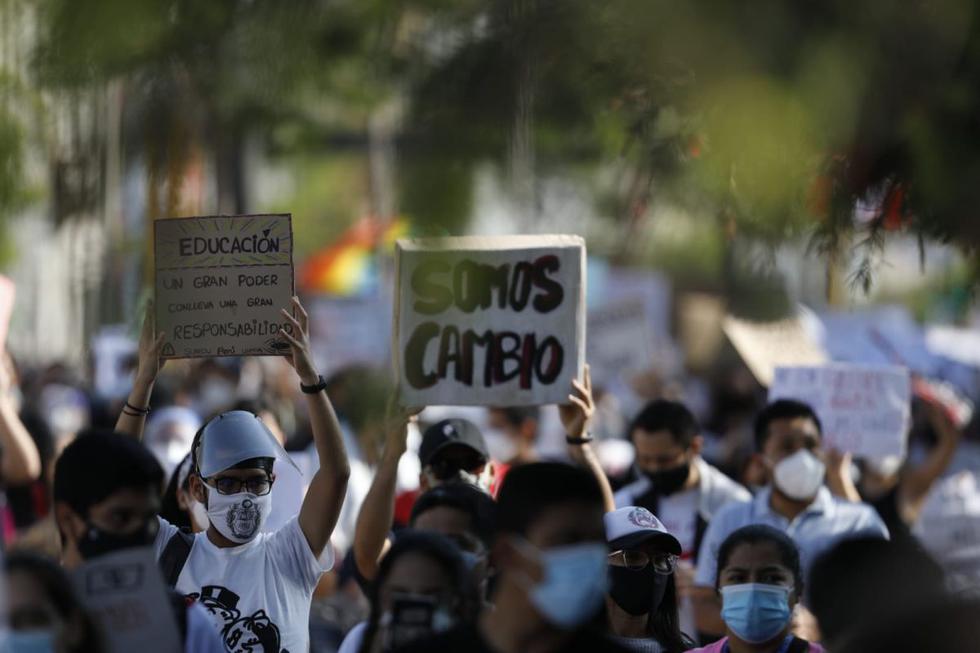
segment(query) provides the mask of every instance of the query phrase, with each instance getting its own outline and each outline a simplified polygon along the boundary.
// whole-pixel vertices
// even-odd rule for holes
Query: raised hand
[[[292,305],[299,318],[294,317],[286,308],[280,309],[283,315],[292,327],[293,333],[289,333],[285,330],[279,331],[279,336],[290,345],[290,351],[285,357],[288,363],[296,370],[301,382],[305,385],[315,385],[319,380],[319,375],[313,362],[310,346],[309,325],[309,316],[297,297],[293,296]]]
[[[559,405],[559,415],[568,438],[579,439],[585,437],[587,427],[595,411],[589,365],[585,365],[584,374],[584,383],[580,383],[577,379],[572,381],[573,391],[568,397],[570,403]]]
[[[138,385],[149,385],[153,383],[166,361],[161,357],[165,342],[166,333],[155,334],[154,303],[151,299],[147,304],[138,345],[138,363],[136,379]]]

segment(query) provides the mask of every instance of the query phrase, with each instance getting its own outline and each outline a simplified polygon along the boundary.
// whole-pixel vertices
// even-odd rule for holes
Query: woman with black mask
[[[618,509],[605,515],[605,526],[609,551],[609,593],[607,597],[607,616],[611,633],[626,647],[639,653],[677,653],[693,648],[693,643],[680,631],[678,615],[677,596],[673,574],[677,557],[681,552],[680,544],[654,515],[644,508],[632,506]]]

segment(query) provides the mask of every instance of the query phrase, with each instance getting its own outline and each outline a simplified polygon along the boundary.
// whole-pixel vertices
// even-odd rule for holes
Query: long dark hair
[[[382,615],[380,598],[381,590],[396,562],[402,557],[409,554],[420,554],[429,558],[440,566],[450,579],[450,585],[457,600],[455,608],[455,616],[463,623],[472,622],[476,617],[480,604],[478,593],[472,577],[454,543],[449,539],[434,533],[414,531],[401,531],[389,551],[380,562],[378,572],[368,591],[368,598],[370,602],[370,614],[359,653],[368,653],[371,649],[378,632],[379,623]]]
[[[659,607],[655,613],[651,614],[648,620],[648,632],[662,647],[666,653],[681,653],[694,647],[694,642],[680,630],[680,622],[678,612],[678,603],[675,576],[671,574],[668,579],[664,595]]]
[[[795,591],[795,596],[800,597],[803,591],[804,583],[799,549],[792,539],[783,532],[771,526],[760,524],[754,524],[740,528],[729,535],[721,545],[718,554],[715,587],[719,587],[722,572],[727,565],[731,556],[737,548],[743,545],[751,545],[765,543],[774,545],[780,558],[780,562],[790,570],[794,577]]]
[[[76,645],[68,649],[68,653],[98,653],[105,650],[99,630],[91,616],[85,609],[75,593],[70,579],[62,568],[48,558],[25,551],[17,551],[10,554],[5,563],[6,573],[22,572],[31,576],[42,588],[44,593],[62,619],[67,623],[77,624],[80,628],[80,637]]]
[[[189,470],[184,467],[192,464],[189,452],[174,469],[162,498],[160,516],[176,527],[187,530],[191,528],[190,514],[180,507],[177,495],[178,488],[189,492]]]

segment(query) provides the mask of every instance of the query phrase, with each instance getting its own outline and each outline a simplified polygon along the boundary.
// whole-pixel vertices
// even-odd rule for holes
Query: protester
[[[717,573],[717,561],[721,543],[738,528],[752,524],[766,524],[787,533],[800,549],[804,566],[807,570],[816,557],[842,539],[868,536],[887,538],[887,530],[875,510],[866,504],[850,502],[833,497],[824,485],[826,466],[823,460],[821,425],[820,420],[808,405],[793,400],[779,400],[766,407],[758,416],[755,427],[756,456],[771,482],[750,501],[734,501],[717,513],[707,529],[700,552],[693,593],[698,629],[702,634],[715,635],[721,633],[720,607],[713,589]],[[801,611],[804,621],[808,615]]]
[[[467,419],[454,418],[442,420],[431,425],[423,432],[418,451],[419,473],[418,487],[396,494],[394,501],[393,524],[400,526],[407,524],[414,502],[425,491],[447,482],[464,481],[479,486],[489,493],[497,486],[496,463],[490,459],[486,442],[479,428]],[[383,473],[383,479],[393,479],[397,485],[407,446],[407,430],[411,425],[407,423],[395,433],[401,433],[401,444],[392,444],[386,439],[378,471]],[[412,410],[410,415],[403,416],[408,422],[415,423],[414,416],[418,411]],[[391,424],[399,417],[385,417],[385,424]],[[377,472],[371,482],[371,489],[375,488],[378,477]],[[370,489],[364,499],[365,504],[372,493]],[[371,500],[376,502],[380,498],[375,493]],[[390,428],[386,426],[386,435],[391,435]],[[386,484],[377,489],[387,489]],[[399,428],[396,423],[392,428]]]
[[[875,539],[856,539],[842,542],[819,558],[813,565],[809,579],[809,601],[827,646],[834,650],[860,629],[879,624],[894,623],[946,598],[943,570],[922,549],[903,540],[898,542]]]
[[[9,628],[2,650],[9,653],[100,653],[105,650],[97,626],[77,597],[70,578],[53,560],[31,553],[20,552],[10,555],[5,562],[7,589],[7,624]]]
[[[799,551],[793,541],[783,532],[769,526],[757,524],[743,527],[731,533],[721,545],[716,563],[717,569],[715,588],[721,598],[726,637],[695,652],[712,653],[822,653],[824,649],[819,644],[811,643],[790,634],[793,611],[802,596],[804,587]]]
[[[189,452],[173,472],[163,495],[160,515],[164,520],[181,529],[193,533],[206,531],[209,524],[206,508],[192,496],[190,489],[190,477],[193,467],[193,460]]]
[[[19,413],[20,408],[14,396],[16,378],[12,360],[4,353],[0,359],[0,487],[26,486],[40,478],[42,471],[40,454],[30,434],[21,419]],[[13,540],[15,534],[14,517],[6,503],[4,495],[0,489],[0,546]]]
[[[716,513],[731,500],[748,501],[751,497],[748,491],[702,459],[703,438],[694,415],[682,403],[666,400],[655,400],[648,403],[629,426],[629,435],[636,451],[636,468],[640,478],[619,490],[615,496],[616,507],[640,506],[657,515],[667,529],[681,544],[680,562],[674,575],[682,601],[681,628],[694,633],[695,626],[691,592],[698,553],[708,525]]]
[[[289,346],[288,362],[292,363],[306,397],[320,468],[313,476],[299,515],[274,534],[260,532],[269,515],[276,457],[289,460],[278,441],[256,415],[243,411],[226,412],[210,420],[195,438],[190,488],[193,497],[208,509],[209,524],[207,531],[190,538],[163,519],[153,544],[167,578],[183,594],[201,603],[209,611],[230,653],[250,651],[260,644],[265,650],[303,651],[309,647],[308,619],[313,591],[323,570],[318,558],[327,546],[344,498],[349,470],[340,429],[309,350],[309,318],[296,297],[292,303],[298,319],[283,308],[282,317],[291,325],[292,335],[282,330],[279,335]],[[135,383],[118,427],[138,437],[158,367],[164,337],[154,337],[150,312],[140,340],[140,360]]]
[[[355,627],[342,644],[339,653],[378,653],[390,651],[419,639],[447,630],[457,624],[472,622],[478,612],[481,603],[471,574],[458,548],[449,539],[434,533],[412,532],[401,535],[379,566],[378,574],[369,591],[371,610],[368,621]]]
[[[68,571],[75,571],[88,560],[110,553],[153,544],[160,531],[157,513],[160,507],[160,492],[163,476],[162,469],[149,451],[133,439],[114,433],[94,432],[80,435],[62,453],[56,464],[54,483],[54,512],[62,543],[62,563]],[[189,605],[175,595],[173,603],[177,622],[185,624],[186,631],[183,638],[185,651],[217,653],[225,649],[214,631],[205,612],[197,605]]]
[[[690,649],[692,644],[681,631],[679,625],[676,584],[674,578],[676,561],[681,552],[681,544],[652,513],[641,507],[624,507],[605,514],[604,521],[609,552],[609,592],[606,602],[610,627],[618,642],[630,650],[642,653],[676,653]]]
[[[530,463],[512,469],[498,496],[497,533],[492,556],[498,574],[493,600],[494,610],[483,610],[475,621],[458,625],[447,632],[407,646],[404,651],[433,653],[466,651],[476,653],[515,653],[527,651],[542,653],[563,653],[601,651],[617,652],[627,650],[590,626],[601,615],[607,584],[607,551],[602,520],[604,500],[596,479],[588,472],[562,463]]]
[[[958,652],[975,651],[980,640],[980,601],[949,598],[917,609],[899,621],[891,621],[885,625],[877,624],[861,627],[859,633],[840,646],[834,648],[834,653],[893,653]]]
[[[913,464],[896,457],[892,459],[878,461],[862,460],[859,495],[876,509],[890,532],[892,539],[911,545],[918,544],[912,534],[912,528],[918,521],[930,492],[952,463],[961,439],[961,433],[950,418],[941,404],[930,402],[923,404],[931,428],[936,438],[935,444],[923,461]]]

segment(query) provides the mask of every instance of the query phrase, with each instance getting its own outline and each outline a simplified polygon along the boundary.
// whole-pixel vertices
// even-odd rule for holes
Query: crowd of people
[[[72,653],[110,651],[112,635],[76,591],[71,576],[93,561],[134,549],[153,550],[184,651],[372,653],[405,652],[569,653],[592,651],[751,653],[972,650],[980,639],[975,588],[947,582],[947,571],[924,546],[915,528],[933,488],[962,455],[964,434],[940,404],[915,399],[909,458],[901,462],[854,460],[849,454],[825,449],[820,417],[802,400],[759,401],[759,389],[739,383],[720,384],[700,408],[667,385],[646,383],[630,416],[584,374],[562,406],[455,411],[401,406],[377,373],[354,367],[323,378],[311,352],[309,318],[298,299],[283,313],[294,329],[280,336],[290,352],[281,359],[214,359],[161,362],[164,340],[145,319],[127,397],[101,397],[63,366],[20,371],[8,355],[0,369],[0,466],[8,631],[3,650]],[[564,450],[544,446],[550,414]],[[618,412],[626,433],[609,435],[609,414]],[[621,464],[624,446],[632,453],[630,464]]]

